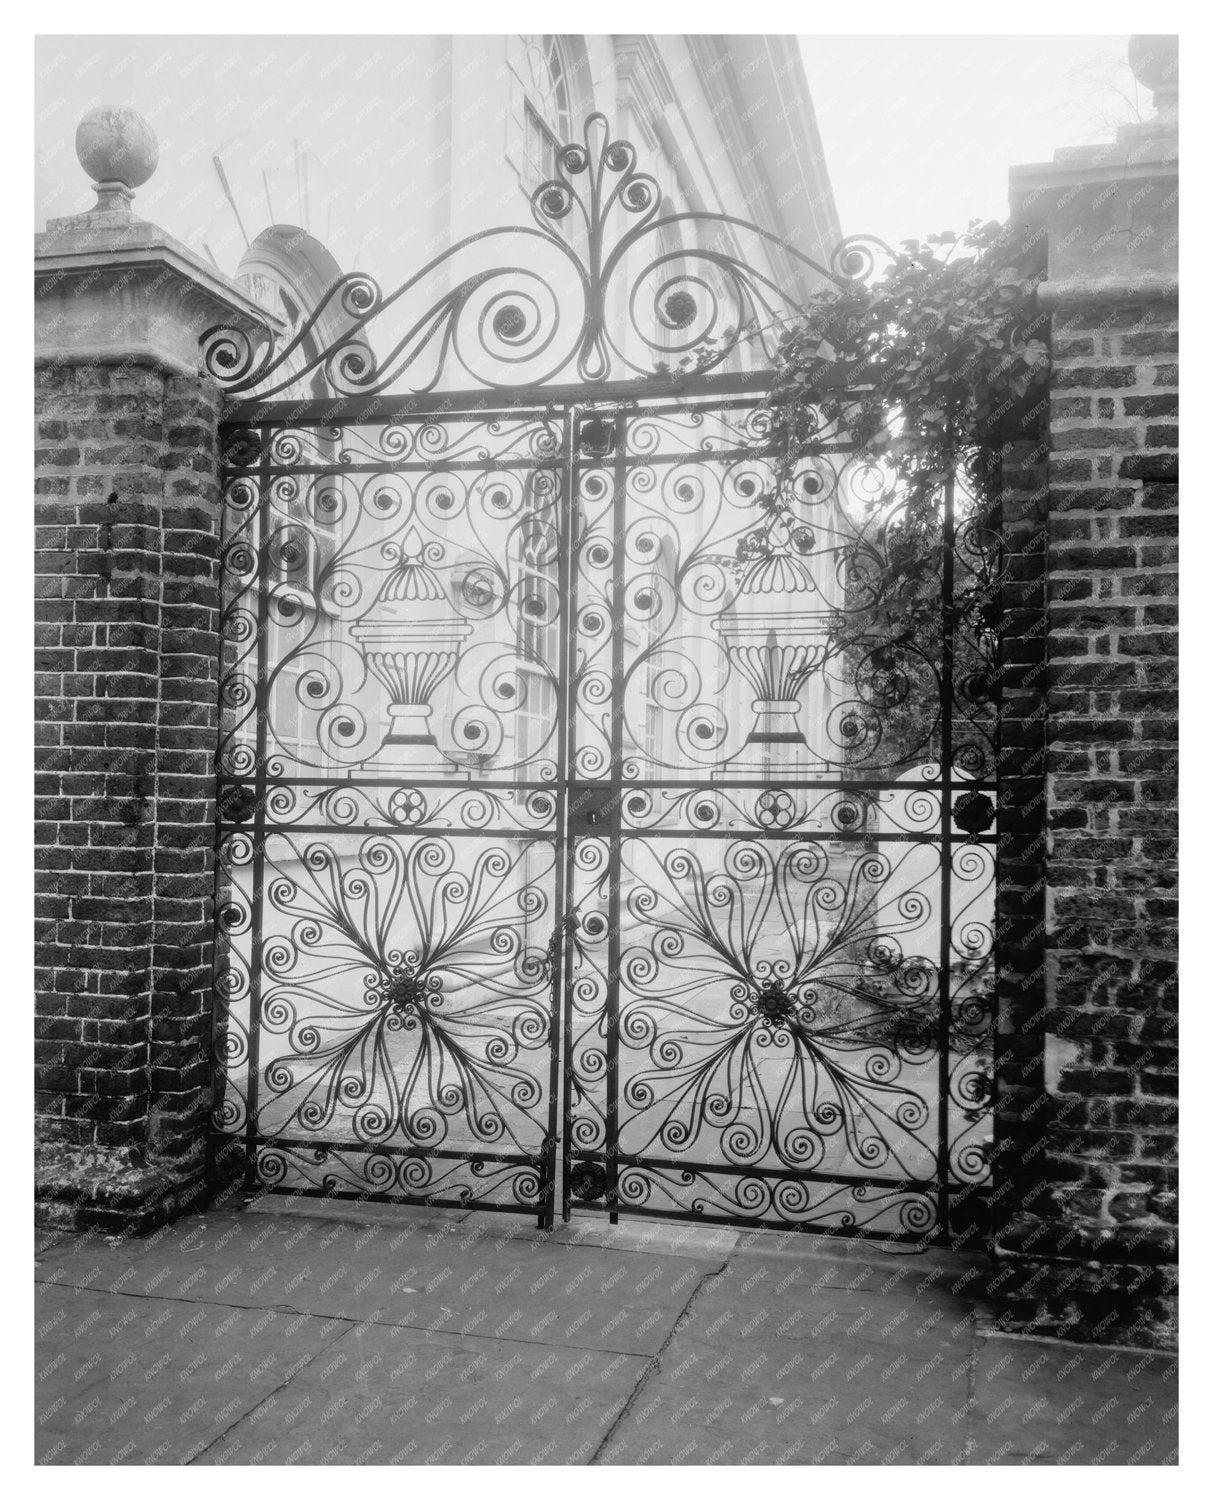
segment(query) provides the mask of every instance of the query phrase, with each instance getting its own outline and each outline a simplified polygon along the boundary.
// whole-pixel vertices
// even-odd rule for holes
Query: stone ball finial
[[[148,181],[158,166],[159,150],[156,135],[146,120],[131,108],[99,105],[87,112],[78,124],[75,140],[76,155],[86,173],[93,179],[98,195],[97,210],[128,209],[133,190]]]
[[[1162,114],[1172,112],[1177,104],[1179,71],[1178,64],[1178,35],[1132,35],[1128,47],[1128,62],[1137,80],[1154,94],[1155,108]]]

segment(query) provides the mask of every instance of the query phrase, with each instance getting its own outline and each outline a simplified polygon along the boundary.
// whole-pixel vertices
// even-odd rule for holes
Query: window
[[[521,37],[523,48],[521,78],[524,95],[524,171],[530,187],[556,175],[556,159],[559,148],[570,140],[571,121],[567,72],[560,43],[556,35]]]
[[[515,645],[519,665],[521,700],[518,711],[516,752],[521,762],[528,763],[536,757],[547,758],[555,755],[553,731],[556,709],[554,679],[559,670],[561,625],[553,607],[558,591],[557,561],[552,553],[551,527],[560,479],[552,469],[539,469],[528,478],[523,513],[537,517],[534,525],[523,524],[517,529],[513,544],[518,616]]]
[[[557,159],[560,148],[579,136],[581,119],[593,105],[577,82],[578,70],[573,61],[579,39],[549,35],[514,35],[507,40],[509,98],[506,135],[506,158],[518,173],[520,187],[528,198],[540,183],[557,176]]]
[[[536,185],[556,176],[557,155],[560,144],[550,129],[537,113],[528,99],[524,104],[526,171],[528,180]]]
[[[669,661],[662,658],[660,641],[670,630],[669,608],[677,609],[676,561],[670,538],[662,540],[648,573],[640,577],[634,596],[643,618],[630,627],[634,633],[628,644],[637,652],[656,652],[647,658],[644,667],[644,714],[638,739],[634,729],[631,736],[650,775],[657,766],[669,766],[673,757],[682,760],[673,726],[667,715],[668,711],[657,704],[656,695],[661,679],[668,675]],[[658,601],[664,601],[665,609],[653,608]]]

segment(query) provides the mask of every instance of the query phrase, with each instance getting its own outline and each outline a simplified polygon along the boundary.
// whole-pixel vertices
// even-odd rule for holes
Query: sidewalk
[[[189,1217],[143,1240],[41,1234],[37,1256],[37,1461],[49,1464],[1114,1464],[1176,1462],[1175,1357],[1011,1338],[993,1334],[978,1298],[986,1266],[981,1256],[698,1226],[582,1217],[548,1235],[508,1215],[268,1199],[248,1210]]]

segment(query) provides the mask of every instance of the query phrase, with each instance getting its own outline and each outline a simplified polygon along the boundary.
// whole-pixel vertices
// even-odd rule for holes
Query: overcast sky
[[[1007,211],[1007,176],[1010,165],[1050,160],[1057,147],[1112,140],[1117,123],[1152,114],[1149,92],[1139,90],[1126,62],[1127,35],[1037,36],[835,36],[801,36],[802,53],[844,234],[873,233],[891,242],[949,229],[962,230],[970,218],[1005,218]]]

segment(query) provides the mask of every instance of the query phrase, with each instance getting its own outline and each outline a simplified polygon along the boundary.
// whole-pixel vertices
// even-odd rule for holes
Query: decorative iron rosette
[[[573,1196],[583,1202],[591,1203],[601,1201],[606,1197],[608,1189],[608,1178],[605,1170],[599,1163],[591,1161],[580,1161],[572,1167],[570,1174],[570,1190]]]

